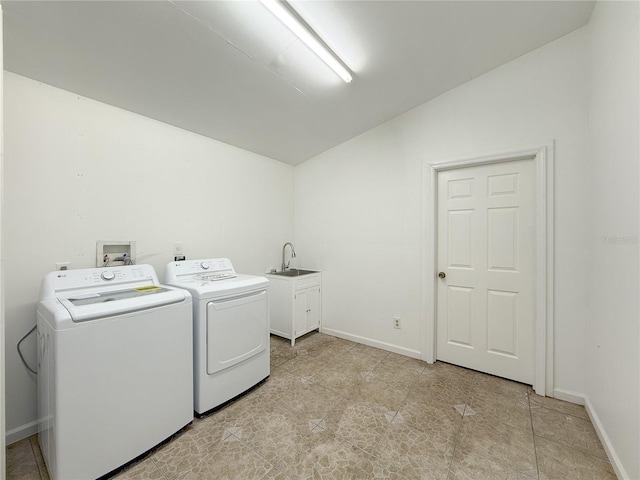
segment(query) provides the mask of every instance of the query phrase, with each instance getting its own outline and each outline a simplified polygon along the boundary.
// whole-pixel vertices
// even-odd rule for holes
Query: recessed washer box
[[[131,261],[135,261],[136,255],[136,241],[127,240],[125,241],[97,241],[96,246],[96,267],[111,266],[121,266],[127,264],[124,259],[128,257]]]

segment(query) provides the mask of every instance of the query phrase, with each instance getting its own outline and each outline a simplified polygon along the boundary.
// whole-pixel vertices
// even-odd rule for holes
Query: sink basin
[[[270,274],[274,275],[281,276],[293,277],[310,274],[317,273],[319,272],[315,271],[298,269],[292,269],[290,270],[283,271],[272,273]]]

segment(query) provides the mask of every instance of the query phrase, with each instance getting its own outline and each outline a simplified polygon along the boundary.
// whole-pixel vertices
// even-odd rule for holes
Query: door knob
[[[445,272],[439,272],[438,277],[442,279],[446,277],[446,276]]]

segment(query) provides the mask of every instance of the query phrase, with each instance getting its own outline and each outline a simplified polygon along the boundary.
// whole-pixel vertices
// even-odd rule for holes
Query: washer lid
[[[141,285],[130,288],[89,293],[81,291],[71,292],[64,297],[58,297],[58,301],[65,307],[74,322],[81,322],[148,309],[160,306],[183,302],[186,297],[185,292],[156,285]]]

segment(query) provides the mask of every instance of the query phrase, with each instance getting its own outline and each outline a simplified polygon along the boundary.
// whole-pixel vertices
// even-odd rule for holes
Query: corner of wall
[[[590,402],[589,397],[585,396],[583,399],[583,403],[590,419],[608,457],[618,479],[625,480],[632,480],[630,476],[627,473],[619,457],[616,452],[610,439],[592,403]]]

